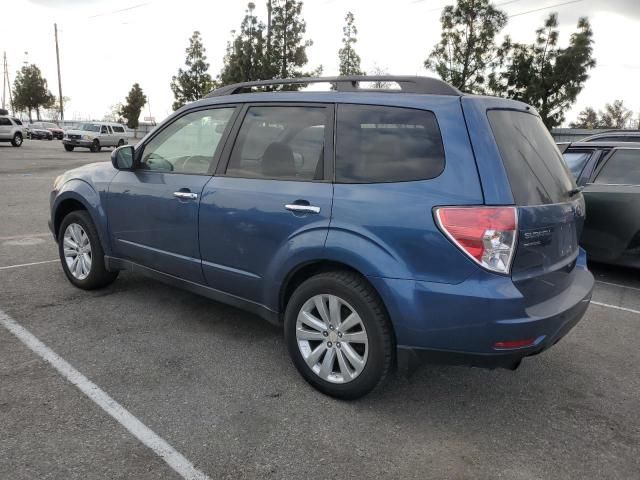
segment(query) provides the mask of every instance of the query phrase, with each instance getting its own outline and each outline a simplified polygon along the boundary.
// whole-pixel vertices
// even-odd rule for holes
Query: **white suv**
[[[0,141],[5,142],[10,141],[14,147],[19,147],[22,145],[25,134],[24,128],[22,123],[19,119],[5,115],[0,115]]]
[[[100,122],[87,122],[80,125],[76,128],[67,130],[63,138],[64,149],[70,152],[76,147],[80,147],[89,148],[91,152],[99,152],[102,147],[118,147],[128,143],[126,132],[124,126],[116,123]]]

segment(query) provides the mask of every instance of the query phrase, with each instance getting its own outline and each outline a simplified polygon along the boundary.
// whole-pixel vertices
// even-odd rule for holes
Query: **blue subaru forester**
[[[578,242],[585,216],[584,200],[535,109],[515,101],[464,94],[437,79],[414,77],[339,77],[264,81],[226,86],[177,111],[134,147],[125,145],[112,153],[112,163],[98,163],[74,169],[57,178],[51,196],[51,226],[66,277],[80,289],[102,288],[115,280],[120,270],[135,270],[167,283],[247,310],[283,327],[289,354],[303,377],[318,390],[339,398],[358,398],[376,387],[393,367],[410,368],[421,360],[478,366],[516,368],[523,357],[533,355],[554,344],[580,320],[588,306],[594,282]],[[333,84],[331,91],[294,91],[298,86],[320,82]],[[362,87],[372,81],[392,82],[396,89],[370,90]]]

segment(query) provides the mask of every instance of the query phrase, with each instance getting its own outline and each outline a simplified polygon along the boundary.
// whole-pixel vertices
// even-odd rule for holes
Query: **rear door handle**
[[[182,191],[177,191],[173,193],[174,197],[176,197],[182,199],[197,199],[199,194],[195,193]]]
[[[285,207],[288,210],[297,213],[307,213],[320,214],[320,207],[309,205],[290,204],[286,204]]]

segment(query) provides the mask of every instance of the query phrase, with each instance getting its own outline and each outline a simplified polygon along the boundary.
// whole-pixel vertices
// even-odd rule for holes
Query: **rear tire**
[[[74,151],[74,146],[72,145],[64,145],[65,150],[68,152],[70,152]]]
[[[23,138],[21,134],[19,133],[15,133],[11,142],[12,146],[16,147],[20,147],[21,146],[23,142]]]
[[[346,271],[334,271],[316,275],[307,280],[298,287],[290,298],[285,311],[284,327],[286,344],[294,364],[305,380],[322,393],[341,399],[356,399],[362,397],[384,381],[392,365],[395,342],[390,322],[381,299],[371,285],[360,275]],[[299,319],[307,318],[311,314],[313,327]],[[324,307],[324,314],[316,307],[318,299]],[[337,307],[332,311],[331,307],[334,300]],[[351,319],[356,318],[355,324]]]
[[[118,148],[124,145],[125,143],[123,139],[120,139],[118,142],[117,146]]]
[[[68,214],[62,221],[57,237],[59,254],[63,269],[70,282],[78,288],[89,290],[101,288],[111,284],[118,276],[119,271],[111,272],[106,269],[104,259],[104,252],[96,229],[87,210],[76,210]]]

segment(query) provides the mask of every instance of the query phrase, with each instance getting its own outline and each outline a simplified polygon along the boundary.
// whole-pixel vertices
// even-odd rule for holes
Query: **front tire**
[[[72,284],[81,289],[90,290],[104,287],[112,283],[118,276],[119,271],[111,272],[106,270],[104,259],[104,252],[96,229],[88,213],[82,209],[70,213],[63,219],[58,234],[58,240],[59,254],[63,269],[67,277]]]
[[[323,393],[340,399],[355,399],[363,396],[383,382],[391,367],[393,360],[394,337],[384,305],[373,287],[362,276],[346,271],[334,271],[316,275],[303,283],[295,290],[286,307],[284,324],[286,344],[294,364],[306,381]]]
[[[65,150],[68,152],[73,152],[74,150],[74,146],[72,145],[64,145]]]
[[[90,148],[90,151],[94,153],[100,152],[101,150],[101,146],[98,140],[96,140],[98,139],[94,140]]]
[[[21,146],[23,142],[23,138],[21,134],[19,133],[15,133],[11,142],[11,144],[15,147],[19,147]]]

